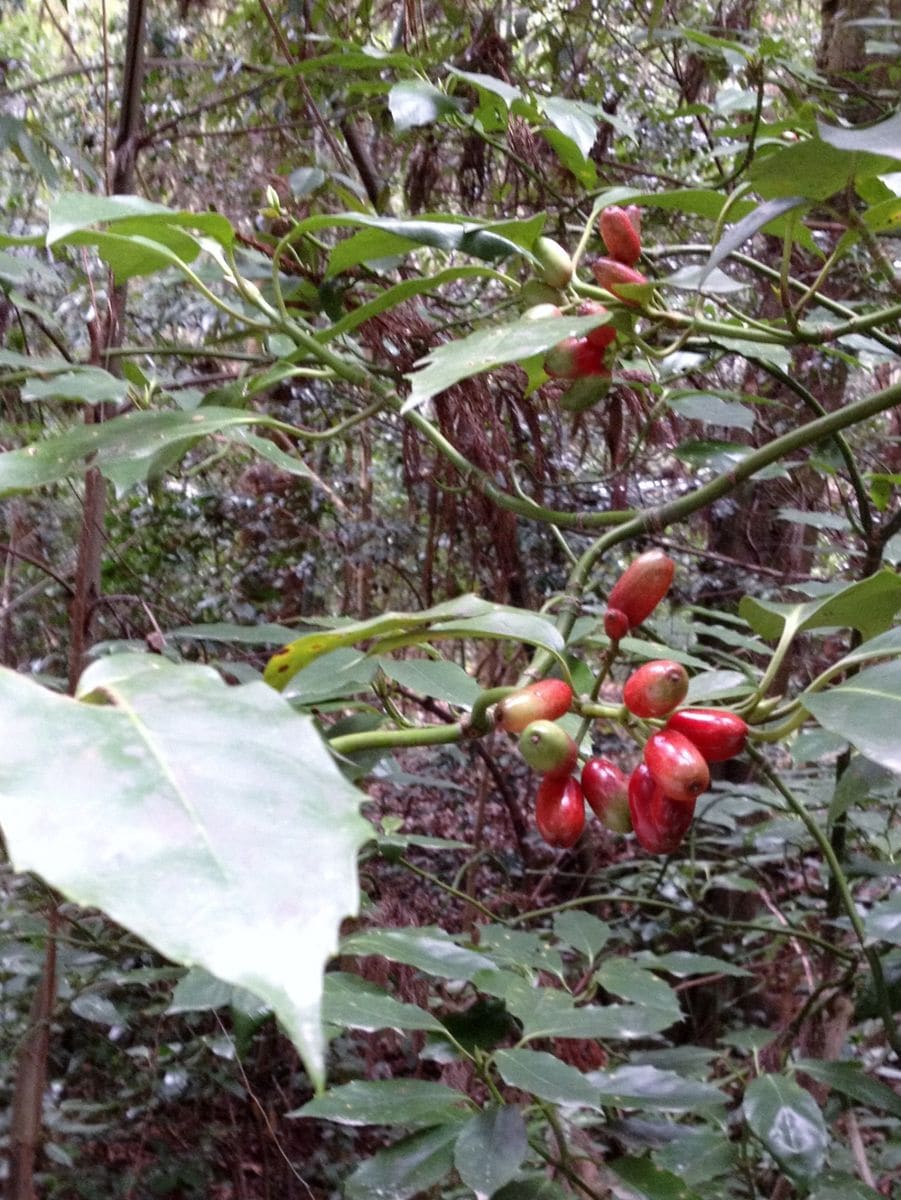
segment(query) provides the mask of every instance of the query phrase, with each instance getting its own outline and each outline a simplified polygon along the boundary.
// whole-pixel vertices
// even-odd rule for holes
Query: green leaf
[[[821,1185],[809,1194],[809,1200],[884,1200],[882,1193],[876,1191],[865,1184],[857,1177],[840,1172],[827,1171],[823,1173]]]
[[[743,404],[726,401],[718,396],[708,393],[696,392],[679,394],[668,401],[669,407],[683,417],[714,425],[731,428],[753,429],[755,422],[755,413]]]
[[[85,472],[87,456],[123,491],[145,479],[161,449],[180,446],[185,453],[200,438],[243,424],[272,424],[271,420],[254,412],[211,407],[189,412],[144,412],[130,413],[99,424],[79,425],[60,435],[48,437],[29,447],[0,454],[0,495],[45,486]]]
[[[463,107],[463,102],[446,94],[424,80],[406,80],[395,84],[391,89],[388,96],[388,106],[397,131],[402,132],[414,127],[433,123],[446,114],[459,112]]]
[[[495,1193],[493,1200],[570,1200],[572,1193],[568,1191],[564,1191],[559,1184],[542,1176],[533,1176],[525,1178],[520,1178]]]
[[[435,347],[416,365],[425,364],[422,368],[405,376],[410,382],[410,394],[401,409],[406,412],[464,379],[506,363],[515,362],[543,353],[567,337],[584,335],[608,319],[604,315],[591,317],[553,317],[537,320],[523,319],[482,329],[464,338]]]
[[[515,976],[512,982],[504,988],[503,996],[508,1008],[522,1022],[524,1038],[529,1040],[544,1037],[583,1038],[637,1038],[666,1029],[681,1017],[668,1009],[642,1005],[596,1004],[576,1007],[569,995],[556,989],[531,986]],[[485,991],[490,986],[486,981],[479,981]]]
[[[711,1130],[689,1130],[682,1125],[680,1135],[653,1154],[654,1161],[666,1171],[678,1177],[690,1188],[731,1172],[737,1161],[738,1149],[724,1134]]]
[[[455,1146],[454,1164],[463,1184],[474,1192],[478,1200],[485,1200],[514,1179],[529,1149],[525,1123],[519,1109],[514,1106],[488,1106],[468,1121],[461,1130]]]
[[[417,1133],[380,1152],[357,1168],[346,1181],[344,1194],[347,1200],[406,1200],[429,1189],[451,1170],[453,1163],[453,1146],[459,1133],[459,1124],[451,1123]]]
[[[557,96],[552,96],[540,101],[545,116],[556,129],[576,146],[583,157],[587,158],[597,137],[598,120],[591,105]]]
[[[360,956],[375,955],[414,967],[428,974],[444,978],[471,981],[478,972],[496,972],[497,968],[490,958],[459,945],[439,927],[417,927],[408,929],[373,929],[353,934],[343,940],[340,954]]]
[[[826,729],[849,740],[865,757],[897,773],[901,773],[901,739],[897,736],[901,723],[901,661],[896,660],[865,669],[847,681],[822,693],[812,694],[802,693],[798,698],[805,709]]]
[[[622,999],[660,1010],[669,1016],[671,1023],[680,1020],[682,1016],[678,998],[672,988],[662,980],[627,957],[608,957],[595,975],[595,979],[603,988]]]
[[[71,1011],[81,1018],[97,1024],[110,1026],[124,1022],[122,1014],[108,998],[96,992],[83,992],[75,997],[70,1004]]]
[[[612,930],[606,922],[583,910],[573,909],[557,914],[554,919],[554,932],[556,937],[583,955],[589,962],[596,958],[612,936]]]
[[[260,1019],[269,1013],[270,1009],[253,993],[217,978],[201,968],[192,966],[177,983],[166,1013],[171,1014],[202,1011],[207,1012],[223,1008],[232,1008],[253,1019]]]
[[[518,1048],[497,1051],[494,1056],[495,1065],[505,1083],[551,1103],[570,1106],[586,1107],[598,1110],[600,1106],[599,1090],[578,1070],[546,1052]]]
[[[323,1119],[350,1126],[381,1125],[398,1125],[413,1128],[424,1128],[452,1121],[462,1115],[462,1109],[471,1107],[465,1094],[442,1084],[415,1079],[387,1079],[376,1081],[357,1080],[324,1092],[286,1116]]]
[[[385,675],[407,688],[419,694],[443,700],[459,707],[471,707],[481,690],[476,680],[455,663],[447,660],[418,659],[400,659],[381,657],[377,663]]]
[[[848,518],[838,513],[816,512],[805,511],[790,507],[783,507],[778,510],[779,519],[818,529],[832,529],[844,532],[852,531],[853,527]]]
[[[828,812],[827,825],[831,828],[837,820],[853,806],[862,806],[876,790],[883,789],[887,792],[893,791],[896,785],[894,774],[863,756],[855,755],[837,780]]]
[[[887,1085],[864,1073],[860,1064],[856,1062],[830,1061],[815,1059],[799,1059],[792,1064],[796,1070],[803,1072],[820,1082],[826,1084],[861,1104],[886,1112],[901,1120],[901,1097]]]
[[[355,649],[341,647],[318,658],[290,681],[284,690],[286,697],[304,705],[316,704],[329,699],[340,699],[368,692],[377,673],[377,662]]]
[[[739,614],[757,634],[769,640],[779,639],[787,622],[798,632],[819,628],[848,626],[858,629],[867,639],[888,629],[901,606],[901,576],[890,570],[881,570],[863,580],[847,585],[837,591],[802,604],[789,604],[761,600],[746,595],[739,604]]]
[[[481,91],[485,91],[500,98],[508,108],[516,101],[523,99],[523,94],[519,89],[504,81],[494,76],[480,73],[469,72],[453,67],[448,67],[448,73],[453,76],[464,80]]]
[[[627,1186],[631,1192],[645,1200],[700,1200],[699,1196],[686,1185],[682,1178],[656,1166],[650,1158],[625,1157],[609,1161],[608,1166]]]
[[[83,193],[61,193],[50,207],[46,246],[65,240],[70,241],[73,233],[89,229],[99,224],[131,222],[124,227],[128,232],[142,234],[153,240],[165,235],[159,232],[169,226],[179,226],[197,229],[224,245],[232,244],[234,237],[234,230],[227,218],[220,214],[211,212],[199,213],[174,210],[139,196],[117,195],[108,196]]]
[[[693,705],[719,699],[736,697],[750,693],[754,689],[745,675],[738,671],[720,669],[711,671],[706,671],[691,678],[685,703]]]
[[[166,637],[178,640],[198,640],[247,645],[276,645],[285,644],[296,639],[296,631],[284,626],[268,623],[262,623],[258,625],[244,625],[222,622],[181,626],[164,632]]]
[[[727,230],[713,249],[701,272],[698,287],[706,279],[707,275],[748,240],[772,221],[790,211],[805,205],[806,200],[802,197],[795,194],[785,198],[771,200],[760,205]]]
[[[58,374],[48,380],[33,378],[23,385],[21,395],[23,401],[64,400],[73,400],[91,404],[122,401],[128,396],[127,382],[97,367],[82,367],[74,370]]]
[[[693,1111],[726,1104],[729,1098],[714,1086],[695,1080],[687,1079],[673,1071],[661,1070],[650,1065],[627,1065],[612,1071],[592,1071],[587,1076],[588,1080],[598,1087],[602,1103],[607,1105],[669,1111]]]
[[[764,156],[758,156],[750,167],[749,176],[757,191],[766,198],[802,196],[808,200],[824,200],[844,190],[856,180],[889,172],[895,169],[892,158],[863,151],[849,151],[840,149],[826,141],[815,138],[796,143]]]
[[[852,128],[830,126],[821,120],[817,122],[818,133],[822,141],[840,150],[851,152],[864,152],[901,160],[901,112],[897,112],[892,116],[871,126]]]
[[[720,958],[708,955],[684,951],[674,951],[660,955],[644,954],[637,960],[638,964],[660,971],[665,971],[679,977],[706,974],[718,974],[735,977],[747,977],[752,973],[744,968]]]
[[[558,656],[563,647],[562,637],[551,622],[538,614],[493,603],[469,594],[417,613],[389,613],[364,621],[347,623],[335,630],[309,634],[291,643],[273,655],[265,669],[264,679],[280,691],[292,677],[322,655],[343,646],[351,646],[365,640],[376,640],[371,652],[385,653],[403,646],[444,638],[485,637],[529,642]]]
[[[399,1001],[374,984],[356,975],[339,972],[329,972],[325,975],[322,1011],[324,1021],[333,1025],[372,1032],[380,1029],[444,1031],[442,1023],[430,1013],[416,1005]]]
[[[828,1143],[828,1134],[822,1114],[811,1094],[785,1075],[765,1074],[753,1080],[746,1089],[743,1104],[744,1116],[752,1133],[759,1139],[788,1176],[801,1181],[813,1180],[822,1169]]]
[[[86,703],[53,694],[12,671],[0,671],[0,719],[9,741],[0,770],[0,817],[16,870],[33,870],[77,903],[101,908],[177,963],[199,964],[221,979],[251,990],[272,1008],[295,1043],[314,1082],[322,1081],[324,1044],[320,1019],[323,964],[336,948],[338,923],[358,906],[355,852],[371,835],[371,827],[357,813],[361,796],[339,773],[312,722],[266,686],[228,687],[209,667],[173,664],[158,656],[116,655],[99,660],[83,675],[78,694]]]
[[[865,918],[865,928],[868,936],[895,945],[901,945],[901,893],[873,906]]]

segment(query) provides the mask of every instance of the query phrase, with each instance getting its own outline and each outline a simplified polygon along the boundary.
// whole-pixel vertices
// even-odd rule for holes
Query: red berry
[[[623,285],[647,284],[647,278],[640,272],[631,267],[612,258],[598,258],[592,265],[592,271],[599,286],[606,289],[622,301],[626,306],[637,307],[638,301],[621,295],[619,289]]]
[[[631,627],[628,618],[621,610],[613,608],[607,608],[604,618],[604,630],[610,641],[618,641],[627,635]]]
[[[627,212],[619,206],[610,206],[600,213],[599,225],[601,237],[612,259],[631,267],[633,267],[640,257],[641,247],[640,235]]]
[[[693,742],[708,763],[725,761],[741,753],[745,746],[748,733],[748,725],[741,717],[732,712],[716,709],[699,709],[686,708],[672,714],[668,720],[666,728],[683,734]]]
[[[546,775],[537,792],[535,816],[538,830],[544,840],[553,847],[566,848],[573,846],[583,831],[585,818],[583,792],[577,780],[558,775]]]
[[[669,713],[681,703],[687,693],[689,682],[687,673],[682,665],[670,660],[654,660],[637,669],[626,681],[623,692],[623,701],[630,712],[641,718],[662,717]]]
[[[578,748],[574,740],[558,725],[551,721],[542,719],[529,724],[521,734],[519,740],[519,748],[525,761],[534,769],[543,773],[569,775],[576,763],[578,755]]]
[[[535,720],[556,720],[569,711],[574,696],[571,686],[560,679],[550,678],[537,681],[509,695],[496,706],[496,721],[501,728],[510,733],[520,733]]]
[[[640,206],[635,205],[629,205],[624,210],[639,237],[641,233],[641,221],[642,215]]]
[[[623,611],[632,627],[641,624],[654,610],[669,590],[675,571],[675,563],[662,550],[653,549],[638,556],[622,574],[608,596],[608,608]]]
[[[635,769],[629,779],[628,790],[630,815],[637,840],[649,853],[662,854],[672,854],[681,843],[691,823],[695,806],[694,801],[683,803],[672,800],[655,782],[646,764],[641,762]]]
[[[672,730],[666,729],[654,733],[648,740],[644,748],[644,760],[656,784],[674,801],[685,804],[693,803],[697,796],[710,786],[709,766],[700,751],[685,735]]]
[[[632,825],[629,813],[628,780],[624,772],[609,759],[602,757],[592,757],[584,765],[581,774],[581,784],[585,800],[606,827],[616,832],[625,833],[631,831]]]
[[[548,353],[544,362],[544,368],[547,374],[554,378],[575,379],[590,375],[609,375],[609,371],[604,362],[603,351],[584,338],[571,337],[565,339],[553,347]]]
[[[615,327],[608,323],[597,327],[585,335],[588,343],[604,351],[615,339],[617,334]],[[585,300],[580,303],[577,312],[580,317],[605,315],[609,310],[597,301]]]

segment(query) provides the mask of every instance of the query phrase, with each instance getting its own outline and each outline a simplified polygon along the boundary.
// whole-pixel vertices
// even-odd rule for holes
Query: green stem
[[[493,922],[505,923],[502,918],[473,897],[417,866],[408,859],[401,857],[399,863],[416,875],[432,884],[456,899],[476,909]]]
[[[329,741],[329,747],[336,753],[344,755],[367,750],[454,743],[461,740],[464,736],[463,726],[459,721],[451,724],[441,725],[422,726],[410,729],[378,730],[339,735]]]
[[[514,926],[526,921],[534,921],[573,908],[580,908],[602,903],[611,903],[620,906],[626,903],[652,907],[671,912],[683,917],[692,915],[678,904],[653,897],[635,896],[622,892],[593,894],[514,916],[509,923]],[[818,936],[792,926],[773,926],[756,922],[737,921],[726,917],[721,917],[705,909],[702,914],[704,920],[732,928],[764,933],[770,936],[785,938],[795,938],[807,942],[841,959],[852,963],[856,957],[846,950]]]

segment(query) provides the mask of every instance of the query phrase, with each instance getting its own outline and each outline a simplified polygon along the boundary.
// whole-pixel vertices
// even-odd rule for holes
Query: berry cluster
[[[741,716],[724,709],[680,707],[688,693],[689,679],[684,667],[673,660],[654,660],[634,670],[622,690],[625,710],[640,722],[654,723],[631,729],[639,737],[645,736],[642,759],[628,777],[613,761],[603,757],[588,757],[577,780],[574,774],[580,751],[574,739],[555,722],[573,708],[574,694],[568,683],[558,679],[545,679],[513,692],[496,706],[498,727],[519,735],[519,748],[527,764],[544,775],[536,796],[535,819],[540,834],[549,845],[566,849],[576,844],[585,826],[585,802],[608,829],[622,834],[633,830],[640,845],[650,853],[669,854],[678,848],[692,821],[697,797],[710,786],[709,763],[725,761],[743,752],[749,728]],[[675,565],[662,551],[652,550],[634,560],[610,592],[604,623],[614,653],[619,639],[647,618],[670,588]]]
[[[553,378],[575,382],[583,380],[593,381],[587,392],[581,387],[572,386],[560,402],[565,409],[578,410],[595,402],[602,397],[611,378],[611,363],[619,330],[612,324],[608,323],[595,328],[583,337],[568,337],[549,350],[544,363],[545,372]],[[612,206],[603,210],[599,219],[599,232],[609,256],[597,259],[591,266],[597,283],[629,307],[634,307],[636,301],[621,291],[623,285],[646,284],[648,279],[634,267],[641,254],[640,211],[635,205],[627,208]],[[560,290],[567,287],[574,274],[573,263],[565,248],[551,238],[540,237],[533,248],[547,293],[538,293],[541,286],[534,281],[526,295],[542,301],[529,308],[524,315],[528,319],[562,315]],[[605,305],[593,300],[582,300],[575,310],[578,316],[601,316],[609,313]]]

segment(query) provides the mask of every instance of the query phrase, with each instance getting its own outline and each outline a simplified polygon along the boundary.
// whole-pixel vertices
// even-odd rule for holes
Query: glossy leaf
[[[751,972],[735,963],[713,956],[685,951],[673,951],[664,954],[656,955],[643,955],[636,960],[639,966],[647,966],[658,971],[664,971],[680,977],[705,974],[718,974],[737,977],[748,977]]]
[[[399,1001],[378,986],[354,974],[330,971],[325,974],[322,1007],[323,1020],[332,1025],[372,1032],[380,1029],[444,1031],[442,1023],[428,1011],[414,1004]]]
[[[221,980],[199,967],[191,967],[177,983],[167,1010],[167,1014],[214,1011],[221,1008],[230,1008],[254,1019],[260,1019],[272,1011],[252,992]]]
[[[554,1104],[592,1108],[596,1110],[600,1108],[599,1091],[584,1074],[547,1052],[517,1048],[496,1051],[494,1061],[505,1083]]]
[[[355,853],[372,832],[357,812],[361,795],[340,775],[310,719],[299,715],[280,697],[260,684],[230,688],[208,667],[173,664],[159,656],[121,655],[98,660],[82,677],[79,701],[51,693],[12,671],[0,671],[0,717],[10,743],[4,753],[0,786],[0,817],[16,870],[33,870],[75,902],[100,908],[176,962],[201,964],[220,979],[250,989],[273,1009],[296,1044],[314,1081],[322,1080],[324,1043],[320,1019],[323,964],[336,948],[338,923],[358,905]]]
[[[619,1107],[632,1107],[670,1111],[691,1111],[725,1105],[728,1101],[727,1096],[717,1088],[699,1081],[687,1079],[672,1071],[658,1069],[650,1065],[627,1065],[612,1071],[592,1071],[586,1078],[599,1089],[602,1103]]]
[[[453,1149],[460,1127],[455,1123],[448,1123],[417,1133],[380,1152],[357,1168],[346,1181],[344,1194],[347,1200],[404,1200],[424,1192],[438,1182],[453,1166]]]
[[[376,955],[414,967],[428,974],[450,979],[470,980],[481,971],[492,972],[498,970],[491,959],[477,952],[458,945],[447,933],[437,927],[417,927],[408,929],[374,929],[353,934],[343,940],[340,954],[360,956]]]
[[[596,981],[606,990],[620,998],[658,1009],[670,1015],[671,1020],[680,1020],[682,1015],[677,995],[670,986],[651,972],[636,964],[630,957],[607,957],[595,976]]]
[[[766,156],[759,156],[750,167],[749,176],[759,194],[766,198],[803,197],[808,200],[824,200],[842,191],[856,180],[896,170],[893,158],[880,154],[843,150],[816,137],[784,147]]]
[[[398,1125],[413,1128],[430,1127],[460,1117],[464,1109],[471,1107],[464,1093],[438,1083],[415,1079],[385,1079],[374,1081],[357,1080],[326,1091],[287,1115],[291,1117],[305,1117],[329,1120],[340,1124],[356,1126],[375,1125]]]
[[[485,1200],[514,1179],[529,1149],[525,1123],[519,1109],[514,1105],[488,1107],[468,1121],[461,1130],[455,1146],[454,1164],[463,1184],[474,1192],[478,1200]]]
[[[507,1185],[494,1194],[493,1200],[570,1200],[572,1193],[568,1191],[564,1191],[558,1183],[543,1176],[533,1176],[526,1178],[521,1178]]]
[[[517,979],[504,991],[503,996],[508,1008],[523,1024],[523,1038],[531,1040],[544,1037],[585,1038],[637,1038],[666,1029],[680,1018],[680,1014],[670,1010],[643,1004],[594,1004],[576,1007],[571,997],[556,989],[531,986]]]
[[[718,396],[707,393],[698,392],[694,393],[682,393],[669,400],[669,406],[682,417],[714,425],[731,428],[753,429],[755,421],[754,412],[744,404],[725,400]]]
[[[785,1075],[765,1074],[753,1080],[746,1089],[743,1103],[744,1115],[750,1129],[789,1176],[802,1181],[813,1180],[822,1168],[828,1143],[828,1134],[822,1114],[811,1094]]]
[[[865,669],[845,682],[820,693],[812,694],[802,693],[799,698],[805,709],[826,729],[847,739],[867,758],[897,773],[901,773],[901,741],[897,735],[901,724],[901,661],[895,660]]]

